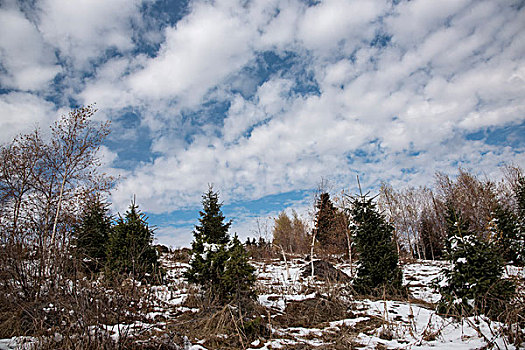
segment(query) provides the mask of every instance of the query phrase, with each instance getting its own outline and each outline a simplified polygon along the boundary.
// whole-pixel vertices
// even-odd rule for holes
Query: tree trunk
[[[349,230],[345,230],[347,241],[347,245],[348,253],[350,264],[350,270],[351,278],[353,275],[353,264],[352,266],[353,261],[352,257],[351,244],[350,235],[348,231]]]
[[[67,176],[66,177],[67,171],[63,178],[60,189],[59,198],[57,206],[56,215],[55,215],[53,227],[51,239],[51,248],[54,250],[55,241],[57,226],[59,216],[63,197],[63,193]]]
[[[316,234],[315,231],[312,235],[312,240],[310,252],[311,274],[312,279],[314,276],[314,249]]]

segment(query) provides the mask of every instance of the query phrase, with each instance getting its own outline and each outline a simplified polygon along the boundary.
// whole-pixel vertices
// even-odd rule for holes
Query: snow
[[[323,281],[301,276],[301,269],[310,262],[300,259],[290,259],[286,263],[280,260],[252,261],[257,270],[259,296],[258,301],[273,318],[283,314],[291,301],[299,302],[330,293],[337,288],[342,288],[342,297],[352,311],[353,316],[321,323],[308,327],[285,327],[270,321],[271,338],[267,339],[260,338],[248,344],[248,349],[284,349],[299,345],[309,348],[331,348],[327,335],[337,336],[349,334],[360,349],[374,349],[378,347],[412,349],[472,349],[486,347],[488,339],[501,349],[516,349],[501,333],[502,325],[482,317],[473,317],[461,319],[442,317],[435,312],[434,305],[441,297],[431,285],[435,282],[442,286],[447,284],[441,270],[452,267],[449,262],[431,261],[416,261],[402,265],[404,282],[413,298],[406,301],[357,299],[349,293],[345,294],[345,286],[325,285]],[[176,321],[178,315],[199,312],[197,308],[189,307],[185,304],[191,289],[182,276],[189,264],[162,259],[163,264],[167,271],[168,284],[149,287],[156,305],[144,313],[144,319],[127,324],[105,325],[104,329],[117,341],[120,334],[140,334],[146,330],[161,332]],[[28,347],[35,339],[20,337],[0,340],[0,350]],[[206,339],[185,339],[183,349],[206,350]],[[523,281],[525,269],[507,265],[505,272],[507,276]],[[335,265],[349,275],[356,268],[347,264]],[[51,311],[56,305],[49,304],[44,307]]]
[[[30,337],[11,337],[13,338],[1,339],[0,340],[0,350],[5,350],[18,349],[22,350],[27,349],[32,349],[36,346],[37,342],[36,338]]]

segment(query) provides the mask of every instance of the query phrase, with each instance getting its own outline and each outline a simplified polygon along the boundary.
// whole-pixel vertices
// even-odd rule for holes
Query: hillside
[[[347,284],[301,276],[308,262],[298,258],[293,259],[285,264],[282,260],[272,259],[251,262],[257,269],[257,283],[258,299],[252,312],[250,326],[240,329],[236,323],[238,310],[235,306],[216,308],[207,306],[198,297],[195,289],[184,282],[183,273],[188,265],[169,253],[163,255],[162,262],[167,271],[166,284],[157,286],[137,286],[143,293],[140,302],[128,304],[121,322],[99,326],[112,339],[133,348],[194,349],[242,348],[247,349],[395,349],[482,349],[516,349],[505,326],[481,316],[458,319],[443,317],[436,314],[432,306],[440,297],[431,286],[432,280],[439,278],[441,269],[447,263],[436,261],[416,261],[403,264],[404,282],[408,287],[411,297],[403,300],[381,299],[374,300],[355,297]],[[39,339],[19,337],[0,340],[0,349],[11,349],[38,344]],[[522,287],[525,275],[524,269],[507,266],[507,275],[517,280]],[[337,268],[350,276],[351,272],[349,264],[339,264]],[[49,304],[45,311],[49,316],[61,306]],[[61,340],[62,335],[57,332],[54,341]]]

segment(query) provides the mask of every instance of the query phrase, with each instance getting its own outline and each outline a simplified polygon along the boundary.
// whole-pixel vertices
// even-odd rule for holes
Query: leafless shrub
[[[138,321],[146,321],[144,315],[152,308],[152,300],[148,297],[147,288],[134,285],[133,281],[129,280],[124,283],[116,282],[111,285],[101,280],[97,281],[81,280],[71,289],[60,295],[56,295],[53,302],[35,305],[32,310],[28,310],[33,321],[33,328],[30,333],[39,336],[39,348],[50,349],[112,349],[118,346],[126,348],[138,348],[137,343],[140,339],[138,330],[131,331],[131,325]]]
[[[178,262],[187,263],[190,261],[191,255],[191,250],[188,248],[180,248],[174,250],[166,255],[170,261]]]
[[[270,333],[268,317],[266,309],[252,300],[248,299],[225,305],[217,302],[211,293],[205,294],[196,289],[192,289],[183,305],[200,310],[195,313],[184,313],[170,324],[168,331],[179,339],[188,338],[195,341],[205,340],[205,346],[210,349],[239,348],[246,348],[254,339],[270,337]]]

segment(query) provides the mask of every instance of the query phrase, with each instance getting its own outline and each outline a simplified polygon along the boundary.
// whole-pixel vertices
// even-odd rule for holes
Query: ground
[[[483,316],[458,319],[441,317],[434,312],[434,303],[441,297],[431,286],[433,280],[440,277],[441,270],[448,263],[436,261],[417,261],[403,264],[404,282],[408,287],[411,297],[404,300],[379,299],[375,300],[354,297],[348,284],[319,280],[304,276],[302,272],[308,262],[301,259],[292,259],[285,262],[277,259],[251,262],[257,268],[258,314],[268,329],[268,334],[242,338],[238,327],[226,332],[227,326],[219,327],[216,323],[226,324],[230,315],[234,321],[235,307],[225,308],[209,315],[208,319],[202,317],[205,312],[195,300],[195,288],[186,283],[182,275],[188,264],[173,260],[171,254],[164,254],[162,261],[167,270],[167,285],[149,286],[145,302],[148,306],[141,319],[133,322],[104,326],[114,339],[132,336],[139,346],[158,338],[158,344],[169,344],[175,349],[204,349],[227,348],[227,344],[246,349],[344,349],[352,348],[369,349],[480,349],[484,348],[515,349],[504,334],[504,325],[489,320]],[[31,338],[0,339],[0,350],[20,347],[22,343],[31,344]],[[505,274],[523,282],[525,272],[522,268],[508,267]],[[354,271],[348,264],[339,264],[337,268],[349,275]]]

